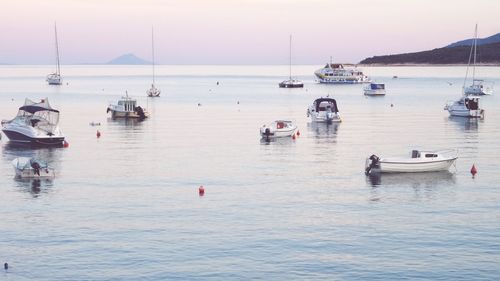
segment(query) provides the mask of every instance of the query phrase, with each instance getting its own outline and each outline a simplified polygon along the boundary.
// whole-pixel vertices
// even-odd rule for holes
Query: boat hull
[[[284,81],[280,83],[279,82],[279,87],[282,88],[303,88],[304,86],[305,85],[301,82],[296,82]]]
[[[464,108],[458,108],[450,107],[452,108],[447,108],[448,112],[449,112],[450,116],[466,117],[473,118],[484,118],[484,110],[471,110]]]
[[[454,158],[432,161],[420,162],[412,161],[402,162],[384,161],[383,159],[379,161],[379,167],[372,168],[371,173],[408,173],[431,172],[444,171],[449,169],[452,164],[454,163],[457,158],[455,156]]]
[[[129,119],[127,118],[134,119],[142,119],[150,117],[148,116],[150,115],[146,112],[144,112],[144,116],[141,115],[136,112],[126,112],[120,111],[108,110],[111,112],[111,116],[113,119],[120,118]]]
[[[2,129],[3,133],[8,137],[10,142],[19,144],[23,144],[35,146],[62,146],[64,141],[64,136],[51,136],[35,137],[24,134],[18,131],[7,129]]]
[[[385,90],[366,90],[365,88],[364,93],[364,95],[369,96],[385,96],[386,93]]]
[[[17,178],[27,179],[48,178],[53,178],[55,177],[55,173],[53,169],[49,168],[43,169],[39,169],[39,173],[36,173],[34,169],[18,169],[14,167],[15,172]]]
[[[274,138],[291,137],[295,134],[296,128],[291,128],[293,129],[282,130],[284,129],[276,130],[271,130],[268,132],[264,131],[266,130],[261,130],[261,132],[260,133],[262,138]]]

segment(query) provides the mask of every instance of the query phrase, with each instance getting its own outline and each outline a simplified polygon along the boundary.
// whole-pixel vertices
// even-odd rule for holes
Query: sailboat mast
[[[474,41],[473,44],[471,46],[468,62],[466,70],[466,74],[464,79],[463,88],[464,90],[465,88],[466,82],[468,77],[468,73],[471,62],[474,49]],[[475,36],[476,38],[477,27],[477,23],[476,26]],[[475,53],[474,55],[474,62],[475,60]]]
[[[292,56],[292,36],[290,33],[289,48],[289,80],[292,80],[291,73]]]
[[[473,83],[474,83],[475,75],[476,57],[477,49],[477,25],[476,23],[475,29],[474,46],[474,52],[473,69],[473,76],[472,74],[473,79]]]
[[[154,46],[154,31],[152,26],[152,34],[151,32],[152,38],[152,64],[153,80],[153,86],[155,83],[155,63]]]
[[[54,26],[55,36],[56,55],[56,60],[57,68],[56,72],[59,76],[60,74],[60,66],[59,55],[58,44],[57,31],[57,27],[55,22]]]

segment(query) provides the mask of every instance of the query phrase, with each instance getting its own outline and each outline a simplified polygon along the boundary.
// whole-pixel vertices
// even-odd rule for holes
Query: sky
[[[289,64],[289,35],[293,35],[292,58],[294,64],[324,64],[332,56],[334,61],[355,63],[370,56],[420,51],[441,47],[456,41],[472,37],[477,22],[479,37],[486,37],[500,32],[500,0],[478,0],[472,1],[450,0],[207,0],[17,0],[1,2],[0,7],[0,63],[25,64],[50,64],[55,61],[54,22],[57,22],[61,63],[66,64],[93,63],[104,63],[122,54],[131,53],[151,61],[151,28],[154,27],[156,63],[161,64]]]

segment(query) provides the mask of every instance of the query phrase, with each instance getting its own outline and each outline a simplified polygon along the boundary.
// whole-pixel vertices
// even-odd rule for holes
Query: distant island
[[[453,43],[448,46],[431,50],[411,53],[377,56],[367,58],[361,61],[360,64],[371,65],[400,65],[423,64],[467,64],[469,57],[471,44],[473,39],[468,39]],[[478,39],[477,60],[478,64],[487,64],[496,65],[500,64],[500,33],[483,39]]]
[[[151,62],[138,57],[133,54],[129,53],[130,54],[125,54],[113,59],[110,61],[105,64],[114,65],[140,65],[151,64]]]

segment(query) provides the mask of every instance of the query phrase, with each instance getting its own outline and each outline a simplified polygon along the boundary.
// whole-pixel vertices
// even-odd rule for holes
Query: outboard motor
[[[380,164],[379,162],[380,158],[379,157],[375,155],[371,155],[367,160],[365,171],[365,174],[368,175],[369,175],[371,170],[374,168],[380,168]]]
[[[145,119],[146,117],[143,109],[141,108],[143,107],[138,106],[133,109],[137,112],[138,116],[139,114],[140,119]]]
[[[268,140],[269,140],[272,134],[270,128],[266,128],[264,132],[265,139]]]

